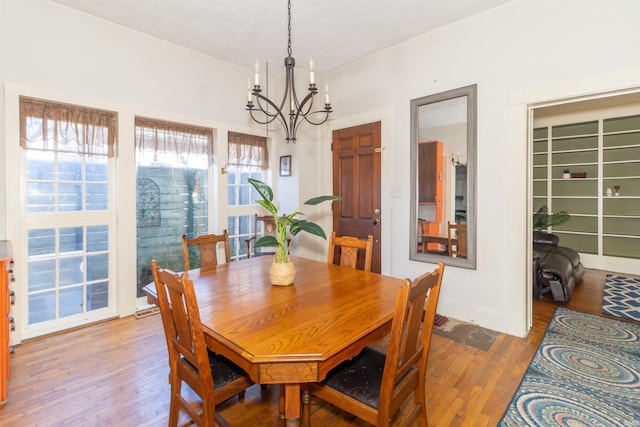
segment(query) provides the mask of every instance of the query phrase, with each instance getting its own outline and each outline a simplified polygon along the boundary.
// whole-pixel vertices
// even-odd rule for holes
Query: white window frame
[[[26,153],[18,143],[20,137],[19,124],[19,95],[7,92],[7,99],[11,95],[15,95],[15,103],[5,102],[7,109],[15,105],[11,115],[7,110],[7,120],[15,120],[15,128],[7,129],[7,141],[14,142],[7,144],[6,154],[7,176],[18,177],[18,182],[7,181],[7,202],[20,212],[7,218],[7,228],[13,232],[8,236],[12,242],[16,286],[20,288],[16,302],[18,313],[16,320],[16,334],[12,334],[12,343],[18,343],[22,340],[36,337],[107,319],[118,315],[117,300],[117,284],[116,220],[116,157],[108,158],[108,201],[109,207],[107,211],[28,213],[26,203],[27,198],[26,191],[27,168]],[[85,227],[94,225],[107,225],[109,229],[109,269],[108,306],[105,308],[32,325],[28,325],[28,230],[36,228],[48,228]],[[36,97],[57,101],[54,97],[37,95]],[[72,103],[83,104],[75,101],[66,101]]]

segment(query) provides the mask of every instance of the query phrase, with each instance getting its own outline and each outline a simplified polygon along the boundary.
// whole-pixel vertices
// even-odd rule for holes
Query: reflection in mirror
[[[475,197],[476,143],[476,84],[441,93],[411,100],[411,188],[410,259],[425,262],[436,263],[441,261],[449,265],[475,269],[476,260],[475,251]]]

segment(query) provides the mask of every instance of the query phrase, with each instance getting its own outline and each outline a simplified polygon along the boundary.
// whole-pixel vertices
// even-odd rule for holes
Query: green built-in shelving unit
[[[534,128],[533,137],[533,211],[546,204],[552,212],[568,211],[572,218],[564,224],[554,227],[552,231],[560,236],[562,245],[570,247],[580,252],[598,255],[640,259],[640,115],[634,115]],[[568,169],[573,174],[579,173],[587,176],[564,178],[563,173]],[[610,197],[606,189],[611,189]]]

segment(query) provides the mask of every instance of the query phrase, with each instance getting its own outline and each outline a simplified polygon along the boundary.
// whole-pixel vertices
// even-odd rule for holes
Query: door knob
[[[378,219],[374,219],[373,222],[374,225],[379,225],[381,223]]]

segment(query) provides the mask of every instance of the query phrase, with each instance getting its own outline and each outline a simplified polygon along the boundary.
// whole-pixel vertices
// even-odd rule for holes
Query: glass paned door
[[[109,239],[108,224],[98,226],[31,229],[28,234],[28,289],[29,325],[70,317],[109,307],[109,256],[108,245]]]
[[[27,247],[27,288],[28,326],[38,330],[58,329],[61,325],[92,320],[111,308],[110,304],[109,239],[110,235],[109,190],[109,159],[105,156],[88,156],[69,152],[27,150],[26,210],[28,214]]]
[[[72,105],[30,99],[21,99],[21,138],[24,155],[21,166],[24,171],[23,240],[26,279],[21,285],[26,296],[22,301],[25,316],[23,338],[28,338],[104,319],[115,315],[115,258],[113,254],[115,221],[112,183],[115,177],[115,158],[111,155],[105,142],[115,128],[115,114]]]
[[[263,171],[261,168],[249,166],[228,166],[228,194],[227,192],[229,216],[228,217],[228,230],[230,242],[231,256],[232,261],[247,258],[248,254],[246,240],[254,236],[255,232],[254,227],[254,217],[257,212],[263,212],[263,210],[255,201],[260,198],[254,187],[249,183],[248,178],[264,180]],[[256,233],[261,236],[261,229]]]
[[[137,221],[136,234],[137,296],[141,299],[145,297],[142,288],[153,281],[150,262],[155,259],[160,267],[176,271],[184,271],[184,264],[182,246],[182,237],[185,233],[189,239],[209,232],[209,166],[212,162],[211,151],[213,140],[213,130],[184,124],[160,121],[152,119],[136,118],[136,195]]]

